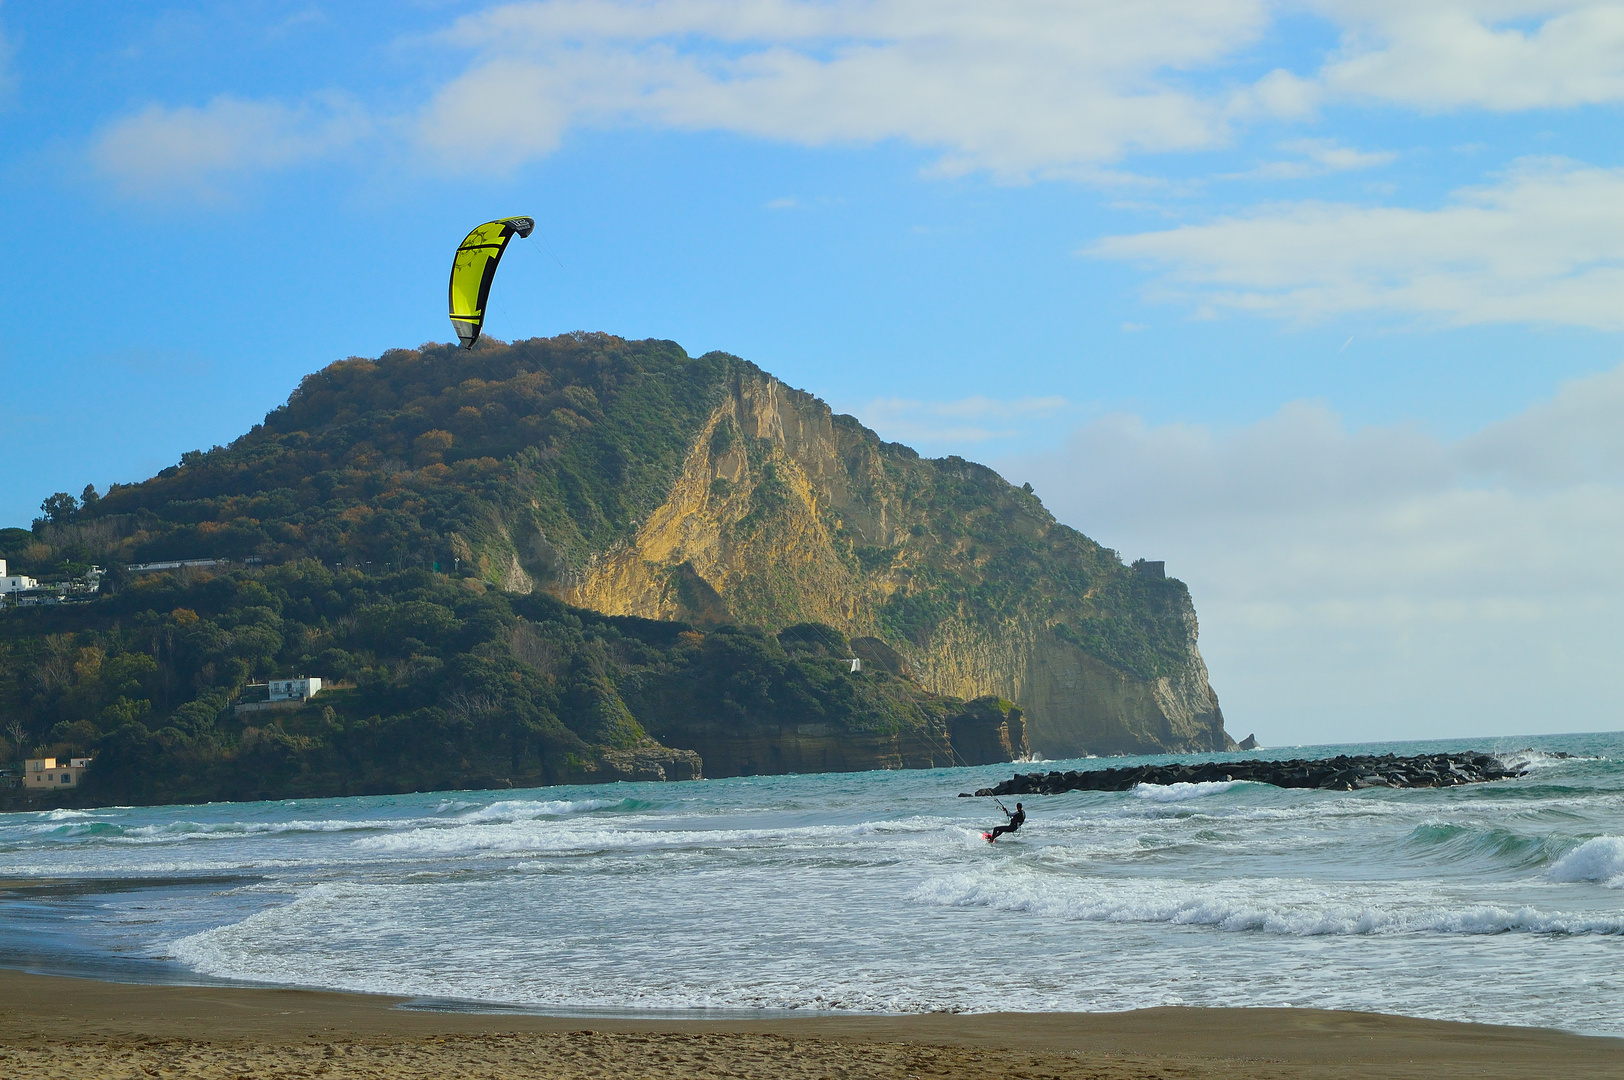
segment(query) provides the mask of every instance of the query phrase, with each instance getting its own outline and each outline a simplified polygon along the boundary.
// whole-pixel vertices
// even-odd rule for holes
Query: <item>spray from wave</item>
[[[1579,882],[1596,882],[1613,889],[1624,889],[1624,838],[1613,836],[1601,836],[1588,840],[1561,857],[1547,872],[1547,878],[1554,882],[1574,883]]]
[[[1160,803],[1182,802],[1224,793],[1237,785],[1237,781],[1217,781],[1213,782],[1179,782],[1168,785],[1137,784],[1131,791],[1138,798]]]

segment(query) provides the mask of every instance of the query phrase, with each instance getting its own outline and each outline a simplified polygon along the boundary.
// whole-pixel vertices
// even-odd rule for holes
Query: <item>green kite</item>
[[[529,237],[534,227],[534,220],[528,217],[514,217],[487,222],[469,233],[456,251],[449,283],[449,315],[463,348],[471,349],[480,336],[487,300],[497,267],[512,236]]]

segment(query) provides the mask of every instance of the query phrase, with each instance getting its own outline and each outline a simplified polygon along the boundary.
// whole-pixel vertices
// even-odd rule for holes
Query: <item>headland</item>
[[[1040,754],[1215,752],[1234,748],[1198,648],[1194,600],[1160,561],[1131,561],[1056,520],[1033,491],[963,458],[926,459],[737,357],[718,352],[692,358],[673,342],[577,334],[468,349],[433,345],[336,362],[304,379],[286,403],[228,446],[193,452],[145,481],[52,496],[31,529],[0,528],[0,559],[31,583],[0,610],[0,809],[25,809],[396,794],[400,792],[982,764]],[[9,764],[44,773],[47,758],[93,762],[68,784],[23,783]]]

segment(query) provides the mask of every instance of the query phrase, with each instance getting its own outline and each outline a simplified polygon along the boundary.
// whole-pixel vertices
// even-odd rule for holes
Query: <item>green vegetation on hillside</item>
[[[956,457],[927,461],[896,445],[887,446],[888,479],[898,490],[904,514],[912,517],[910,535],[902,549],[854,548],[853,559],[878,570],[892,568],[906,572],[909,586],[895,592],[878,613],[887,637],[924,643],[940,621],[953,616],[994,626],[1030,613],[1045,622],[1064,640],[1128,672],[1148,679],[1182,670],[1189,661],[1190,639],[1186,621],[1193,609],[1186,584],[1176,579],[1148,577],[1124,566],[1117,553],[1056,522],[1031,491],[1012,486],[990,468]]]
[[[416,569],[379,574],[331,569],[306,559],[259,570],[144,574],[93,604],[14,610],[0,617],[0,707],[10,726],[0,757],[96,755],[84,787],[56,798],[81,804],[309,797],[616,779],[612,751],[654,746],[654,739],[715,718],[746,728],[813,721],[851,732],[939,731],[963,704],[881,671],[852,675],[844,661],[851,647],[829,627],[797,625],[775,636],[731,625],[702,632],[685,624],[603,616],[568,607],[544,595],[511,596],[477,581]],[[244,683],[304,673],[338,684],[297,710],[237,713],[230,705]]]
[[[558,556],[573,562],[603,547],[663,499],[697,425],[703,421],[736,360],[719,353],[691,360],[675,343],[582,334],[464,350],[438,345],[337,362],[304,379],[287,403],[230,446],[186,453],[179,464],[140,484],[115,485],[89,505],[64,508],[61,498],[27,537],[0,537],[22,573],[43,572],[64,561],[108,564],[194,558],[257,558],[269,563],[313,556],[325,563],[393,569],[452,564],[490,546],[482,543],[522,516],[541,528]],[[493,583],[500,583],[502,566],[481,567]]]
[[[116,568],[122,564],[197,558],[253,559],[268,565],[306,559],[383,574],[413,568],[471,571],[492,585],[513,586],[518,568],[543,586],[624,540],[665,499],[691,445],[731,385],[757,368],[723,352],[692,358],[671,341],[628,341],[598,333],[513,342],[485,342],[470,352],[439,344],[337,362],[306,378],[285,404],[228,447],[190,452],[150,481],[50,498],[33,530],[0,529],[0,552],[19,573],[61,577],[94,563]],[[882,466],[876,475],[857,478],[911,521],[912,534],[901,548],[873,548],[831,521],[830,530],[859,574],[901,574],[909,582],[875,613],[877,632],[895,642],[925,643],[942,620],[955,616],[989,626],[1034,617],[1069,642],[1142,679],[1178,672],[1189,662],[1189,596],[1182,582],[1137,576],[1111,551],[1053,520],[1030,491],[1011,486],[990,469],[955,457],[926,461],[904,446],[884,443],[850,417],[836,416],[842,437],[868,447]],[[740,532],[772,531],[790,497],[769,448],[723,424],[711,437],[714,454],[741,440],[755,480]],[[773,628],[801,620],[799,585],[771,565],[758,567],[727,601],[737,620]]]

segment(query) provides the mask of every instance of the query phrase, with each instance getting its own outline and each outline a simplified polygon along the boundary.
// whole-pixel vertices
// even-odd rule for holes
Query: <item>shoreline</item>
[[[660,781],[578,779],[521,787],[495,785],[482,787],[409,789],[335,795],[286,795],[249,799],[217,799],[114,803],[79,803],[82,787],[68,791],[0,789],[0,815],[46,813],[61,810],[89,813],[126,810],[248,805],[285,802],[328,801],[432,795],[511,795],[517,792],[538,792],[564,788],[595,788],[638,783],[682,784],[770,777],[834,775],[845,776],[906,771],[959,773],[977,769],[1001,769],[1013,765],[1052,766],[1065,763],[1104,762],[1146,758],[1173,759],[1172,763],[1142,766],[1146,769],[1178,767],[1193,760],[1242,755],[1231,762],[1197,762],[1201,764],[1265,765],[1290,762],[1272,755],[1317,753],[1304,761],[1323,762],[1375,747],[1411,748],[1416,752],[1406,758],[1458,754],[1477,754],[1495,757],[1539,750],[1535,742],[1624,733],[1606,728],[1582,731],[1515,735],[1488,735],[1348,743],[1297,743],[1255,747],[1249,750],[1182,750],[1145,754],[1116,753],[1070,757],[1020,757],[977,765],[924,766],[901,769],[835,770],[824,773],[771,773],[700,777],[696,779]],[[1121,772],[1121,766],[1085,766],[1080,772]],[[1517,749],[1505,750],[1493,747],[1497,743],[1518,743]],[[1081,788],[1066,790],[1120,790]],[[1059,794],[1035,791],[1030,794]]]
[[[1624,1038],[1315,1009],[1167,1007],[1117,1013],[1013,1013],[672,1018],[562,1016],[415,1006],[422,999],[319,991],[214,985],[192,986],[117,983],[0,969],[0,1073],[93,1080],[141,1074],[216,1077],[503,1077],[901,1076],[986,1077],[1019,1075],[1127,1078],[1170,1076],[1250,1078],[1455,1077],[1615,1077],[1624,1075]]]

